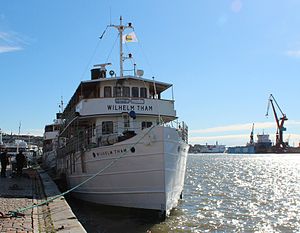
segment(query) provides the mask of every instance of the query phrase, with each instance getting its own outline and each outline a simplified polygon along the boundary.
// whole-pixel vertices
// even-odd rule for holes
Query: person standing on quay
[[[21,150],[20,150],[18,154],[16,156],[17,173],[17,175],[22,175],[22,172],[25,162],[26,159],[24,154],[23,154]]]
[[[2,152],[0,156],[1,164],[1,177],[5,178],[6,176],[6,168],[9,162],[7,153],[7,149],[4,149],[4,150],[3,154]]]

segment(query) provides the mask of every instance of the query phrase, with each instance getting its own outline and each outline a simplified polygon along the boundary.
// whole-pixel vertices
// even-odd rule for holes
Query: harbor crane
[[[254,144],[254,135],[253,137],[254,133],[254,122],[252,125],[252,128],[250,136],[250,140],[249,144],[252,145]]]
[[[272,94],[270,94],[270,97],[269,97],[267,109],[266,116],[268,116],[270,105],[272,106],[273,111],[277,127],[276,138],[276,148],[280,148],[285,149],[287,145],[287,143],[283,142],[283,131],[286,131],[286,129],[284,126],[284,122],[288,120],[288,119],[279,106],[277,102]],[[278,119],[277,113],[276,113],[275,104],[282,115],[283,116]]]

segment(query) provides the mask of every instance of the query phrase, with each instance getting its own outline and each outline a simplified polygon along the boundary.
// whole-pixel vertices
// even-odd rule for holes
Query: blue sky
[[[92,65],[108,61],[113,63],[112,69],[118,71],[118,63],[116,59],[117,45],[112,50],[117,34],[113,29],[108,30],[101,41],[99,37],[110,22],[117,24],[121,14],[125,23],[132,22],[139,42],[128,44],[125,48],[125,52],[132,52],[139,68],[145,71],[145,78],[154,76],[157,80],[173,83],[178,117],[188,124],[190,132],[190,143],[222,143],[228,145],[243,145],[248,141],[252,123],[255,123],[255,134],[264,132],[269,134],[274,140],[275,124],[271,111],[269,118],[265,117],[268,97],[272,93],[289,119],[286,124],[287,130],[285,137],[293,145],[298,145],[300,138],[299,78],[300,74],[300,1],[294,0],[279,1],[269,0],[236,0],[140,1],[134,0],[126,1],[42,0],[12,1],[2,0],[0,4],[0,93],[1,103],[0,126],[4,132],[18,132],[19,122],[22,122],[21,133],[28,134],[42,134],[45,124],[51,123],[57,111],[61,96],[66,104],[80,81],[88,79]],[[165,97],[172,96],[170,91]]]

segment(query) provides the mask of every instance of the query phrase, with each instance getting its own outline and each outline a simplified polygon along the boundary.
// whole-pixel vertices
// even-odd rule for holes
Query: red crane
[[[279,148],[286,148],[287,145],[288,144],[283,142],[283,131],[286,131],[286,129],[284,126],[284,122],[289,119],[286,116],[286,114],[284,114],[272,94],[271,93],[268,102],[268,104],[266,116],[268,116],[269,109],[271,104],[273,111],[277,127],[276,138],[276,147]],[[281,112],[282,116],[279,120],[278,118],[274,104],[275,103],[279,111]]]

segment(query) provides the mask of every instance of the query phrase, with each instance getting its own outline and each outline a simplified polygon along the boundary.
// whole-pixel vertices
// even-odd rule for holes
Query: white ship
[[[65,175],[70,188],[76,188],[71,192],[75,197],[90,202],[108,205],[156,210],[160,211],[164,216],[168,216],[172,208],[176,207],[183,191],[187,157],[189,147],[187,125],[178,122],[173,99],[162,99],[162,93],[173,85],[171,84],[144,78],[142,70],[134,70],[133,75],[123,75],[123,62],[132,56],[125,57],[122,50],[123,31],[127,29],[133,29],[131,23],[122,26],[122,18],[120,18],[120,25],[108,25],[118,30],[120,39],[120,75],[116,76],[113,71],[108,72],[111,77],[107,77],[106,68],[110,63],[101,64],[94,67],[91,71],[91,80],[81,82],[64,110],[62,114],[63,124],[58,141],[63,142],[57,152],[57,169],[59,173]]]
[[[20,152],[18,151],[22,151],[23,152],[31,158],[31,154],[29,152],[29,148],[27,142],[23,140],[19,139],[10,140],[10,142],[4,143],[3,141],[3,137],[1,129],[0,130],[0,148],[6,149],[9,156],[14,156]]]
[[[9,156],[12,164],[13,166],[13,170],[16,168],[16,164],[15,157],[21,150],[24,155],[25,155],[27,163],[27,165],[31,165],[35,163],[36,163],[37,157],[41,155],[41,151],[39,147],[37,145],[30,143],[30,137],[27,142],[24,140],[19,138],[24,138],[24,134],[23,136],[17,136],[17,139],[11,135],[9,140],[6,134],[6,142],[3,142],[3,137],[1,129],[0,130],[0,151],[6,149]]]
[[[45,126],[43,142],[43,149],[42,162],[43,166],[50,170],[56,171],[57,153],[59,143],[58,139],[60,130],[62,125],[61,113],[57,113],[57,117],[52,124],[49,124]],[[62,107],[62,102],[61,105]]]
[[[212,145],[206,143],[205,145],[196,144],[192,147],[190,149],[190,153],[224,153],[226,149],[226,146],[224,145],[219,145],[217,141],[216,144]]]
[[[257,142],[254,141],[254,124],[253,122],[252,129],[250,135],[250,141],[245,145],[247,146],[240,146],[228,147],[226,151],[226,153],[233,154],[246,154],[265,153],[272,153],[272,143],[270,139],[269,138],[269,134],[257,134]]]

